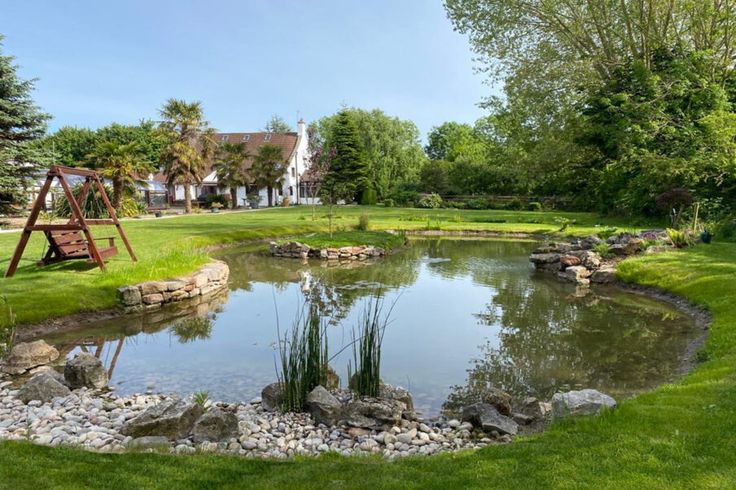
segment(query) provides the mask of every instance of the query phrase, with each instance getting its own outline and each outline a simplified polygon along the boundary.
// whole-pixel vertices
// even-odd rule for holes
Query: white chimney
[[[300,118],[297,124],[298,124],[298,135],[301,136],[305,136],[306,134],[306,125],[304,120]]]

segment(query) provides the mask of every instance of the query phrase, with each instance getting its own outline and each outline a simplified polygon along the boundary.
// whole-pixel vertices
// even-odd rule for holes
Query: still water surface
[[[556,390],[592,387],[621,398],[676,378],[687,346],[698,334],[691,318],[666,303],[611,287],[595,287],[588,292],[531,270],[527,257],[536,244],[518,241],[437,239],[413,241],[405,250],[373,263],[357,263],[344,267],[327,267],[324,262],[272,258],[251,249],[231,249],[219,254],[231,267],[229,291],[208,304],[175,306],[148,315],[101,322],[91,328],[47,339],[71,356],[83,348],[99,356],[111,373],[111,383],[122,395],[148,391],[187,394],[206,389],[212,398],[228,401],[248,400],[259,395],[261,387],[275,380],[277,311],[282,335],[307,301],[318,301],[328,320],[330,351],[335,354],[350,341],[352,329],[372,295],[383,293],[385,304],[394,306],[384,342],[382,370],[384,381],[411,389],[417,407],[427,415],[437,414],[443,407],[472,400],[481,387],[492,384],[515,394],[549,398]],[[344,381],[350,354],[348,349],[331,362]]]

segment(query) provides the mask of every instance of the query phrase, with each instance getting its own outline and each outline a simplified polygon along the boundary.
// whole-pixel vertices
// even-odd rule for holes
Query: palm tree
[[[171,98],[164,105],[160,111],[162,120],[159,124],[160,131],[166,142],[161,157],[167,177],[168,185],[184,185],[185,213],[192,213],[190,186],[201,183],[207,161],[212,158],[215,149],[214,130],[208,127],[208,123],[204,119],[202,104],[198,102],[189,103],[183,100]]]
[[[134,193],[136,189],[136,184],[142,181],[137,177],[147,175],[152,169],[152,164],[144,155],[140,144],[134,141],[126,144],[113,141],[105,141],[98,143],[94,151],[87,157],[104,177],[111,179],[113,188],[112,205],[119,214],[122,210],[123,193]]]
[[[231,199],[231,205],[232,209],[236,209],[237,205],[237,188],[246,184],[247,176],[243,168],[243,162],[249,156],[245,143],[226,143],[220,145],[218,149],[218,159],[213,167],[216,173],[218,183],[223,187],[229,187]]]
[[[264,187],[268,188],[268,206],[272,208],[273,202],[273,188],[281,184],[284,178],[284,175],[288,167],[288,163],[284,160],[281,148],[277,146],[269,144],[265,144],[259,147],[250,171],[251,176],[254,182],[259,188]]]

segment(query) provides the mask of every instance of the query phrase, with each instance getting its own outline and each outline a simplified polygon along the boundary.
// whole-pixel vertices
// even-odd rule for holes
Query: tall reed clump
[[[299,313],[287,338],[282,339],[279,331],[279,347],[280,371],[277,366],[277,376],[282,392],[281,408],[285,411],[301,411],[305,406],[308,393],[319,385],[327,385],[328,368],[328,342],[326,332],[326,324],[319,315],[317,305],[310,305],[306,316],[303,310]]]
[[[350,388],[359,395],[375,397],[379,395],[381,356],[382,344],[385,331],[393,306],[384,314],[383,301],[379,298],[373,298],[365,307],[358,326],[357,331],[353,329],[353,361],[348,363],[348,376]],[[353,362],[355,369],[353,373]]]
[[[2,315],[0,315],[0,361],[9,353],[13,346],[15,341],[16,327],[16,317],[11,306],[10,306],[6,297],[4,296],[0,296],[0,304],[4,305]]]

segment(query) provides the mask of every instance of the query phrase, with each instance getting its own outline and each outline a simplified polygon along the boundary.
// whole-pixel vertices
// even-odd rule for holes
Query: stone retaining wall
[[[301,258],[317,258],[325,260],[365,260],[371,258],[384,256],[387,252],[382,248],[365,245],[361,246],[334,248],[314,248],[302,243],[294,241],[282,244],[274,242],[270,242],[269,251],[274,257]]]
[[[226,263],[217,260],[213,260],[190,276],[164,281],[149,281],[134,285],[118,288],[118,296],[119,302],[126,312],[155,309],[165,304],[195,297],[208,295],[225,287],[229,274],[229,269]]]

